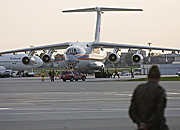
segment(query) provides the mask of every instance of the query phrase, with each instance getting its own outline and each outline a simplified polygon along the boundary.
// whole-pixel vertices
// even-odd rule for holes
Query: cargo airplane
[[[10,54],[5,54],[4,56],[0,56],[0,66],[4,66],[7,70],[8,69],[15,71],[21,71],[25,70],[34,69],[39,67],[43,65],[43,61],[37,56],[32,56],[31,58],[31,62],[30,60],[29,64],[24,64],[24,62],[28,62],[23,60],[26,60],[25,56],[26,58],[27,54],[16,54],[18,55]]]
[[[180,50],[180,49],[174,49],[158,47],[140,46],[136,45],[122,44],[117,43],[101,42],[99,40],[100,36],[101,24],[101,16],[104,12],[109,11],[143,11],[143,9],[118,8],[96,7],[92,8],[76,9],[70,10],[66,10],[62,11],[63,13],[80,12],[96,12],[97,14],[97,19],[95,33],[95,38],[93,42],[68,42],[53,44],[47,45],[28,48],[13,50],[8,51],[0,52],[0,55],[3,56],[3,54],[11,53],[24,52],[28,52],[28,55],[23,58],[22,60],[23,64],[27,65],[31,63],[34,52],[38,50],[42,50],[47,53],[43,55],[42,60],[46,63],[51,62],[53,52],[58,49],[65,49],[64,54],[64,56],[63,56],[58,59],[58,63],[60,64],[64,64],[68,69],[75,69],[81,71],[79,72],[88,73],[93,73],[97,70],[104,68],[104,61],[108,59],[109,61],[113,63],[117,63],[119,61],[119,57],[117,53],[121,48],[133,48],[138,49],[137,53],[132,56],[132,58],[133,62],[137,63],[141,63],[143,59],[142,55],[140,53],[141,49],[155,50],[170,51],[175,51],[179,52]],[[108,55],[104,49],[105,48],[114,48],[113,52]]]

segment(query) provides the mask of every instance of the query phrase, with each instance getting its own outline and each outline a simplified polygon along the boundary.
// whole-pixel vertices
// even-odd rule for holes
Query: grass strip
[[[178,76],[174,77],[162,77],[161,76],[160,81],[180,81],[180,77],[176,77]],[[145,78],[141,78],[139,79],[131,79],[126,81],[147,81],[149,79]]]

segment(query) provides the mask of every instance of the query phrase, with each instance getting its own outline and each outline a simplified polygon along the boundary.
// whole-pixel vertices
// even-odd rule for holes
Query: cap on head
[[[158,66],[154,65],[150,68],[150,70],[148,76],[149,79],[159,79],[161,74],[160,73]]]

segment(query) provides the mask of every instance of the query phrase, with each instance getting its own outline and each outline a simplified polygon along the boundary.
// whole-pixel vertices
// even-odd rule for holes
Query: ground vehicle
[[[39,73],[34,73],[34,77],[41,77],[41,74]]]
[[[134,70],[134,74],[141,74],[141,68],[135,68]]]
[[[6,72],[2,73],[0,71],[0,78],[3,78],[10,77],[10,73]]]
[[[25,76],[28,77],[34,77],[34,72],[28,72],[30,73],[26,73]]]
[[[132,74],[128,72],[130,71],[123,71],[122,75],[124,76],[128,76]]]
[[[177,75],[180,77],[180,71],[176,73],[178,74]]]
[[[67,81],[65,80],[70,80],[72,82],[75,78],[75,81],[79,81],[77,80],[82,79],[82,81],[85,81],[86,77],[86,75],[81,73],[77,71],[67,70],[63,71],[62,70],[61,76],[61,80],[62,78],[65,83]]]
[[[6,69],[4,66],[0,66],[0,78],[4,78],[12,76],[11,75],[11,72],[13,71],[7,70]]]

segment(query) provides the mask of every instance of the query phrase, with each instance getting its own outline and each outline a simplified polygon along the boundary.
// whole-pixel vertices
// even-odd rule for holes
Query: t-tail
[[[101,23],[101,14],[102,14],[107,11],[143,11],[143,9],[137,9],[121,8],[116,8],[100,7],[97,7],[93,8],[88,8],[80,9],[66,10],[62,11],[63,13],[74,12],[97,12],[97,20],[96,24],[95,37],[94,42],[99,42],[100,37]]]

